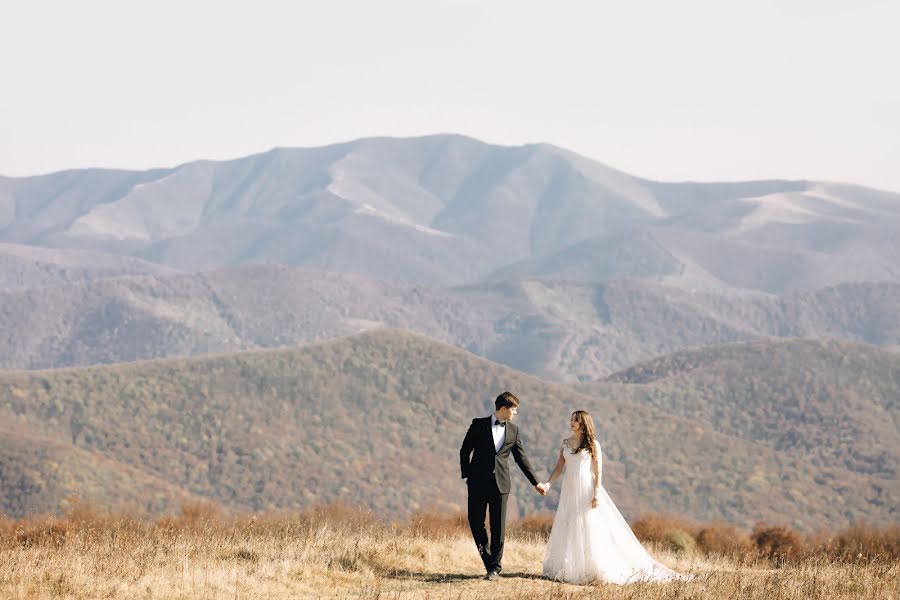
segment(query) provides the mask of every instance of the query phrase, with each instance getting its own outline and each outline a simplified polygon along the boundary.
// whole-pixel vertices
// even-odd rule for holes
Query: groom
[[[504,541],[507,502],[510,489],[510,477],[508,459],[510,453],[529,481],[541,495],[546,495],[546,488],[539,484],[524,450],[518,427],[511,420],[517,413],[519,401],[511,392],[504,392],[495,399],[495,412],[490,417],[473,419],[460,449],[461,469],[462,478],[466,479],[468,488],[468,518],[473,537],[487,572],[485,579],[494,580],[500,575]],[[488,537],[485,528],[485,514],[490,508],[490,550],[488,550]]]

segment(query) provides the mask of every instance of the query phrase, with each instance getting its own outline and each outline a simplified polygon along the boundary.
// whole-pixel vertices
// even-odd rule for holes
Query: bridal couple
[[[590,413],[580,410],[573,413],[570,420],[571,436],[561,441],[557,463],[547,482],[538,482],[526,454],[518,427],[511,420],[517,413],[519,401],[511,392],[504,392],[495,399],[495,412],[490,416],[473,420],[464,439],[460,452],[462,475],[468,486],[468,518],[474,540],[487,572],[486,579],[493,580],[499,577],[504,546],[507,501],[510,490],[510,470],[508,459],[510,454],[536,491],[544,496],[557,478],[562,477],[559,501],[543,560],[543,572],[546,577],[568,583],[583,584],[600,581],[622,584],[640,581],[664,581],[686,578],[654,560],[641,545],[601,485],[601,452]],[[487,511],[490,519],[490,541],[484,525]]]

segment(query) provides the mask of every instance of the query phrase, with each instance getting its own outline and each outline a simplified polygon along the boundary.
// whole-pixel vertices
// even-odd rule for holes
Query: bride
[[[546,577],[568,583],[583,584],[598,580],[620,584],[642,581],[664,581],[689,578],[667,568],[653,559],[641,545],[600,483],[602,470],[599,444],[596,439],[593,421],[589,413],[579,410],[572,414],[570,424],[573,435],[562,442],[557,463],[547,483],[541,485],[546,489],[562,474],[563,478],[558,506],[545,552],[543,572]]]

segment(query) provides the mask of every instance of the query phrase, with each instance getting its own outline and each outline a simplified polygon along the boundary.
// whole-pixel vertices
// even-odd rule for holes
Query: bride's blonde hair
[[[591,416],[587,411],[581,410],[576,410],[572,415],[572,419],[580,424],[581,430],[581,442],[578,448],[572,451],[576,453],[582,450],[588,450],[592,457],[596,457],[596,447],[595,443],[596,437],[595,427]]]

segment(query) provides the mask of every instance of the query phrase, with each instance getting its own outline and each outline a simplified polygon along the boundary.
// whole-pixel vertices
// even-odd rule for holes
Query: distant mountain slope
[[[353,334],[374,327],[405,327],[438,337],[468,341],[484,338],[491,321],[471,312],[472,306],[445,289],[381,282],[354,276],[275,266],[251,266],[206,273],[171,276],[109,279],[85,284],[0,295],[0,363],[6,368],[42,368],[116,362],[171,356],[202,355],[268,347],[277,347]]]
[[[134,258],[86,251],[48,249],[39,247],[0,243],[0,291],[16,291],[89,281],[98,279],[131,275],[159,275],[174,274],[173,270],[154,263]]]
[[[496,272],[527,278],[542,277],[584,280],[665,277],[668,283],[704,290],[734,287],[778,293],[806,290],[852,281],[900,281],[900,195],[853,186],[801,181],[763,181],[728,183],[661,183],[639,179],[550,144],[500,147],[453,134],[413,138],[370,138],[318,148],[283,148],[226,162],[197,161],[169,169],[140,172],[85,170],[0,180],[0,241],[60,248],[81,248],[138,256],[183,270],[203,270],[255,262],[301,265],[395,281],[451,285],[476,283]]]
[[[17,420],[2,416],[0,423],[0,515],[21,515],[45,513],[57,510],[63,500],[75,497],[134,512],[154,514],[187,502],[203,500],[198,496],[188,493],[176,484],[168,482],[140,467],[121,463],[101,452],[77,447],[67,441],[65,436],[36,434],[27,426]]]
[[[686,266],[657,241],[649,230],[638,230],[587,239],[550,254],[543,255],[503,267],[491,275],[489,279],[547,278],[570,281],[610,281],[625,278],[647,278],[661,280],[669,276],[681,276]],[[706,285],[714,285],[714,280],[710,277]]]
[[[873,347],[832,340],[793,340],[789,341],[759,341],[683,351],[631,367],[600,382],[578,386],[582,391],[606,394],[610,384],[629,384],[630,397],[636,402],[693,420],[710,423],[721,433],[765,444],[776,450],[807,456],[817,465],[838,466],[858,472],[900,482],[900,353],[884,351]]]
[[[722,518],[746,525],[759,519],[787,521],[806,528],[843,526],[851,520],[892,521],[898,497],[897,481],[861,475],[847,469],[815,465],[803,455],[717,433],[708,425],[642,406],[627,397],[629,386],[608,384],[593,397],[519,373],[426,338],[406,333],[383,331],[301,348],[186,360],[170,360],[73,370],[0,375],[0,421],[23,430],[34,440],[32,454],[16,453],[13,466],[4,460],[3,473],[45,469],[44,448],[61,440],[136,470],[129,499],[150,485],[139,473],[238,508],[300,507],[339,499],[368,506],[383,514],[401,516],[420,508],[443,510],[464,506],[464,486],[458,475],[458,448],[470,418],[490,413],[494,394],[508,388],[523,398],[520,415],[527,447],[543,477],[553,463],[572,409],[587,408],[597,417],[605,457],[604,484],[628,517],[649,510],[685,513],[701,519]],[[517,474],[514,489],[517,512],[554,506],[558,488],[547,498],[539,498]],[[42,498],[60,500],[60,494],[77,491],[87,465],[75,465],[67,482]],[[17,499],[18,488],[0,480],[5,510],[14,512],[26,504]],[[115,482],[84,495],[111,504],[124,492]],[[158,496],[147,502],[147,509],[159,506]]]
[[[554,380],[595,379],[641,361],[690,347],[769,337],[837,337],[889,347],[900,347],[900,284],[851,284],[779,298],[758,294],[743,295],[699,293],[646,282],[615,282],[596,284],[538,281],[512,281],[456,288],[391,283],[347,275],[278,266],[248,266],[206,273],[113,279],[0,295],[0,369],[27,369],[82,365],[172,356],[186,356],[283,346],[347,335],[374,328],[401,328],[421,333],[523,371]]]

